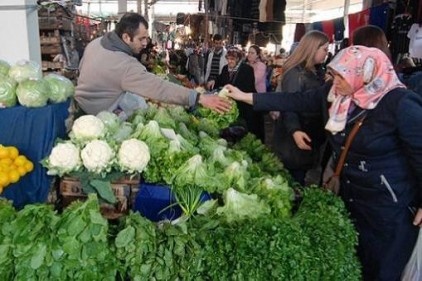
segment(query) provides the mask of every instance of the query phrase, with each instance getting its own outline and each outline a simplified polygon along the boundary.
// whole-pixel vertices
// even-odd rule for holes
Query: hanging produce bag
[[[422,233],[420,229],[417,241],[412,254],[409,261],[406,266],[402,274],[402,281],[407,281],[422,280]]]

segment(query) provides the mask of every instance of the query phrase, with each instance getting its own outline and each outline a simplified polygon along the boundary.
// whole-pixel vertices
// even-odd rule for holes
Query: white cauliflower
[[[64,142],[58,144],[52,149],[51,153],[46,161],[49,175],[57,175],[61,176],[67,173],[71,172],[76,171],[81,167],[81,163],[80,152],[77,146],[70,142]]]
[[[93,115],[84,115],[75,120],[71,130],[70,135],[71,139],[77,142],[83,142],[92,140],[100,138],[104,136],[106,132],[105,126],[102,120],[97,117]]]
[[[150,155],[149,148],[145,142],[135,139],[130,139],[122,142],[121,146],[118,152],[118,163],[122,172],[127,172],[132,173],[136,172],[141,173],[147,165],[150,159]]]
[[[114,161],[114,157],[115,153],[107,142],[102,140],[93,140],[86,144],[86,146],[82,149],[81,154],[82,162],[85,168],[90,172],[99,174],[103,172],[108,172],[111,168]]]

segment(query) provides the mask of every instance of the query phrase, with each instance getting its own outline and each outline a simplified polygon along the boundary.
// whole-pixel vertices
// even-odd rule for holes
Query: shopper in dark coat
[[[414,247],[422,219],[422,98],[413,92],[408,90],[400,83],[388,57],[379,49],[360,46],[352,46],[340,52],[329,65],[329,70],[334,76],[333,86],[330,90],[328,84],[320,88],[301,93],[265,94],[246,94],[231,86],[227,87],[232,98],[252,104],[255,110],[306,111],[322,111],[328,120],[326,128],[329,132],[329,140],[333,150],[334,164],[338,159],[343,145],[353,125],[360,116],[367,115],[351,146],[340,177],[340,195],[350,213],[359,234],[358,254],[363,267],[363,280],[379,280],[398,281]],[[327,99],[332,102],[327,112]]]
[[[254,71],[251,66],[243,62],[243,56],[242,51],[234,47],[227,49],[226,57],[228,64],[224,66],[220,75],[215,80],[214,88],[218,88],[223,87],[228,84],[231,84],[236,86],[243,91],[252,92],[256,92],[255,85]],[[248,105],[244,103],[237,103],[239,110],[239,116],[245,124],[248,131],[254,134],[264,143],[265,139],[263,113],[254,111],[251,105]]]

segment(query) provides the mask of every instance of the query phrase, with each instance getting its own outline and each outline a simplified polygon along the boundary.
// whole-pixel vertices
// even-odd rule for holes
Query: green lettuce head
[[[16,91],[17,82],[11,78],[0,74],[0,108],[3,107],[12,107],[16,105],[17,102]]]
[[[8,76],[9,71],[10,67],[10,66],[6,61],[0,60],[0,75]]]
[[[75,91],[75,88],[72,82],[67,78],[63,76],[55,74],[49,74],[43,78],[48,82],[50,88],[50,92],[49,99],[52,103],[58,103],[66,101],[69,97],[73,96]]]
[[[19,84],[16,90],[16,93],[19,103],[24,106],[31,107],[42,107],[46,105],[48,100],[49,94],[50,89],[48,83],[43,79],[39,79],[35,80],[26,80],[20,83]]]
[[[19,83],[25,80],[30,79],[41,79],[42,77],[42,72],[41,68],[36,62],[32,61],[23,60],[18,62],[14,65],[10,67],[8,75]]]

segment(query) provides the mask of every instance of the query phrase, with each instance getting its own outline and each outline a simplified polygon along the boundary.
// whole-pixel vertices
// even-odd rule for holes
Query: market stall
[[[0,110],[0,143],[6,146],[14,146],[19,148],[19,151],[34,163],[34,171],[24,177],[18,182],[5,189],[3,196],[8,199],[13,201],[14,207],[21,208],[28,204],[39,202],[46,202],[48,193],[52,182],[52,178],[46,174],[46,169],[41,166],[40,162],[51,150],[57,138],[64,138],[66,135],[65,120],[68,116],[69,101],[61,103],[48,105],[44,107],[36,108],[30,108],[22,106],[17,106]]]

